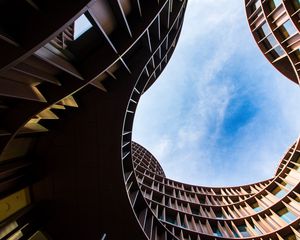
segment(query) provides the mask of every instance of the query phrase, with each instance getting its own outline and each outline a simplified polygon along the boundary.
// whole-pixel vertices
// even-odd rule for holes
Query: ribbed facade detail
[[[264,0],[266,1],[258,0],[245,0],[246,13],[250,28],[255,40],[263,54],[276,69],[292,81],[298,84],[300,83],[300,70],[299,66],[300,60],[300,29],[299,16],[300,2],[297,0]]]
[[[116,231],[110,222],[115,218],[125,218],[130,221],[128,216],[135,216],[126,199],[122,172],[117,171],[121,165],[121,153],[118,145],[122,140],[124,149],[130,146],[132,127],[126,125],[127,131],[121,136],[121,129],[113,138],[111,132],[104,137],[105,129],[118,129],[117,125],[132,121],[138,101],[144,90],[148,89],[161,73],[170,59],[178,40],[182,26],[187,0],[123,0],[31,1],[7,0],[0,3],[1,14],[0,37],[0,208],[0,239],[18,239],[18,235],[25,239],[43,239],[48,236],[54,239],[140,239],[145,234],[134,226],[137,220],[131,220],[132,230],[129,225],[118,224],[122,231]],[[102,189],[107,187],[115,181],[116,192],[111,192],[111,199],[125,197],[122,204],[126,206],[127,212],[124,208],[113,217],[111,213],[104,213],[110,206],[106,207],[105,202],[112,202]],[[78,161],[67,162],[72,156],[72,150],[67,154],[68,148],[76,137],[81,134],[86,135],[79,140],[77,149],[84,149],[84,144],[88,148]],[[91,146],[96,146],[105,150],[115,145],[116,156],[111,156],[110,152],[102,153],[99,161],[99,151],[91,152]],[[112,179],[104,169],[105,162],[113,162],[116,166],[112,175],[119,176]],[[91,140],[96,130],[87,126],[95,121],[96,111],[99,111],[97,140]],[[64,132],[73,121],[75,126],[69,134],[78,133],[71,138]],[[76,126],[76,116],[82,119],[89,119],[85,125],[79,120]],[[79,173],[73,168],[82,162]],[[92,174],[91,166],[101,172]],[[84,222],[75,219],[83,219],[87,217],[91,219]],[[73,183],[65,184],[73,177]],[[48,213],[49,209],[57,209],[52,212]],[[99,176],[108,180],[99,180]],[[91,204],[93,198],[98,200]],[[73,228],[81,230],[76,233]],[[70,199],[67,203],[63,199]],[[60,209],[64,205],[69,207]],[[90,205],[99,211],[93,210]]]
[[[148,205],[152,212],[166,228],[175,236],[179,239],[195,240],[202,239],[298,239],[300,235],[299,231],[300,215],[299,195],[300,167],[300,146],[298,140],[289,150],[280,163],[279,169],[274,177],[265,181],[243,186],[217,188],[215,187],[205,187],[186,184],[169,179],[165,177],[157,160],[143,147],[135,143],[132,145],[134,168],[135,173],[140,190]]]

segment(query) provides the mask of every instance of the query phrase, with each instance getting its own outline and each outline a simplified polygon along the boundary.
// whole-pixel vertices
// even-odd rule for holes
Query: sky
[[[244,1],[236,0],[189,0],[181,35],[173,56],[164,71],[153,85],[142,97],[139,103],[134,122],[133,140],[145,147],[156,157],[162,166],[168,178],[187,183],[208,186],[233,186],[261,181],[273,176],[278,165],[287,150],[298,138],[300,130],[300,113],[299,109],[300,95],[299,87],[279,73],[267,60],[259,50],[250,32],[245,16]]]

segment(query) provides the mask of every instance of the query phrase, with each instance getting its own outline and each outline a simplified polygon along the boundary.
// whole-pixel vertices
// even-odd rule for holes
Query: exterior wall
[[[0,223],[0,239],[19,236],[27,239],[41,228],[55,239],[123,239],[138,239],[147,238],[138,222],[129,202],[124,184],[121,161],[121,147],[126,148],[127,141],[120,146],[124,136],[131,138],[131,131],[121,135],[124,118],[128,113],[133,118],[135,109],[142,91],[137,91],[142,86],[135,86],[138,80],[147,78],[148,87],[158,78],[171,57],[180,33],[187,1],[175,0],[121,0],[34,1],[3,0],[0,5],[1,13],[0,52],[0,206],[6,206],[19,190],[29,188],[30,201],[13,211],[4,213]],[[76,20],[84,16],[91,26],[80,36],[75,38]],[[106,207],[116,199],[123,201],[112,209]],[[86,149],[86,154],[75,155],[75,149]],[[77,136],[87,139],[78,146]],[[91,147],[95,142],[102,150]],[[124,225],[126,219],[131,222]],[[101,182],[93,181],[102,178]],[[79,173],[77,167],[81,165]]]
[[[136,177],[141,191],[149,207],[162,224],[178,239],[234,239],[238,238],[261,239],[298,239],[300,235],[299,231],[300,215],[299,195],[300,183],[300,145],[298,140],[289,150],[285,157],[281,160],[280,167],[273,178],[265,181],[249,185],[223,188],[211,188],[207,187],[190,185],[174,181],[165,177],[157,160],[144,148],[136,143],[132,145],[133,150],[132,154]]]
[[[299,78],[300,48],[300,33],[299,14],[300,4],[298,0],[290,0],[286,1],[280,0],[268,0],[264,1],[258,0],[245,0],[246,13],[250,28],[256,42],[262,52],[272,65],[285,76],[294,82],[298,84],[300,83]]]

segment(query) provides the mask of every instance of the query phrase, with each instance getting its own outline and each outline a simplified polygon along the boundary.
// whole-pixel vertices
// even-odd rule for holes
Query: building
[[[157,160],[143,147],[131,141],[132,126],[136,107],[141,96],[159,76],[171,57],[180,35],[187,0],[122,0],[32,1],[6,0],[1,2],[0,63],[0,239],[28,239],[32,240],[63,239],[139,240],[144,239],[168,240],[183,239],[189,240],[210,239],[299,239],[300,208],[299,204],[300,154],[299,139],[289,150],[281,162],[274,177],[258,183],[238,187],[214,188],[187,185],[167,178]],[[83,21],[84,28],[76,32],[79,21]]]
[[[290,148],[281,161],[273,178],[260,182],[244,186],[226,187],[220,188],[189,185],[166,178],[164,172],[156,159],[144,148],[136,143],[132,143],[132,153],[134,165],[135,178],[140,189],[138,193],[131,192],[131,183],[134,177],[128,177],[127,182],[129,195],[134,195],[132,202],[133,207],[139,217],[139,221],[146,226],[151,224],[153,214],[167,230],[179,239],[191,240],[206,239],[287,239],[299,239],[300,235],[299,222],[300,213],[299,202],[300,158],[300,144],[299,140]],[[145,199],[148,205],[148,211],[141,211],[139,202]],[[151,231],[145,227],[145,231],[151,239]],[[152,210],[149,217],[149,209]]]
[[[297,84],[300,83],[299,67],[300,57],[300,32],[299,14],[300,2],[297,0],[282,1],[284,0],[269,0],[265,1],[257,0],[245,0],[246,12],[248,22],[252,33],[257,44],[264,55],[275,68],[285,76]]]
[[[1,14],[0,49],[0,162],[0,239],[94,239],[144,239],[145,236],[137,221],[130,205],[124,183],[121,161],[122,149],[130,147],[131,133],[131,122],[140,96],[158,77],[168,62],[174,50],[181,30],[186,4],[186,0],[137,0],[92,0],[34,1],[6,0],[0,3]],[[128,131],[122,134],[125,117]],[[122,140],[130,141],[121,145]],[[80,21],[85,23],[78,28]]]

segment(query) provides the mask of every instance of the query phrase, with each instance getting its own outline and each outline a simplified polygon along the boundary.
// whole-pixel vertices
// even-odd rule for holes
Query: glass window
[[[296,50],[295,53],[299,60],[300,60],[300,48]],[[296,165],[292,168],[298,171],[300,171],[300,167],[297,166],[299,165]],[[300,156],[296,162],[297,163],[299,164],[300,162]]]
[[[191,208],[192,213],[196,215],[199,215],[199,209]]]
[[[244,237],[250,237],[250,234],[247,230],[247,229],[245,225],[241,225],[237,227],[239,231],[242,235]]]
[[[292,3],[294,7],[295,11],[299,9],[300,7],[300,0],[292,0]]]
[[[216,218],[223,219],[224,217],[222,212],[221,211],[217,211],[216,213],[215,211]]]
[[[181,224],[181,227],[186,228],[188,227],[186,225],[183,217],[180,218],[181,222],[180,220]]]
[[[172,224],[173,224],[177,225],[177,222],[176,217],[169,214],[166,214],[166,221]]]
[[[268,41],[271,46],[272,47],[278,44],[277,43],[277,42],[274,36],[273,35],[269,35],[267,38]]]
[[[287,38],[292,35],[296,32],[296,30],[292,22],[290,21],[292,20],[287,20],[289,21],[286,21],[283,25],[279,27],[281,33],[284,38]]]
[[[251,11],[252,13],[256,11],[260,6],[260,1],[258,0],[254,2],[251,7]]]
[[[287,192],[283,189],[278,186],[271,192],[271,193],[276,196],[276,197],[281,198],[286,195]]]
[[[293,186],[290,184],[284,181],[282,181],[281,184],[282,185],[287,188],[290,189],[292,189]]]
[[[229,227],[232,232],[237,239],[239,236],[235,230],[233,228],[231,224],[228,224]]]
[[[261,39],[265,37],[271,33],[269,32],[271,32],[269,27],[267,23],[265,22],[262,26],[257,29],[258,34]]]
[[[278,7],[281,3],[281,0],[269,0],[269,5],[271,10],[273,10]]]
[[[266,22],[261,26],[263,33],[264,31],[264,35],[266,36],[270,34],[270,29],[267,23]]]
[[[92,25],[89,21],[84,14],[82,15],[75,21],[74,34],[74,38],[75,40],[88,30],[92,27]]]
[[[158,217],[160,220],[164,220],[164,217],[162,212],[161,212]]]
[[[215,236],[222,237],[222,233],[221,232],[217,226],[212,226],[213,235]]]
[[[278,47],[275,47],[273,51],[278,55],[277,57],[281,56],[285,54],[283,50],[280,46],[276,46]]]
[[[297,240],[296,236],[294,234],[290,234],[292,235],[284,236],[284,239],[286,240]]]
[[[199,201],[201,204],[205,204],[205,198],[201,196],[200,198],[199,196]]]
[[[256,201],[255,203],[250,206],[254,209],[253,210],[257,212],[262,211],[262,209]]]
[[[284,220],[285,222],[290,223],[296,219],[297,217],[285,207],[286,208],[283,208],[276,213],[280,216],[280,218]]]
[[[257,227],[256,225],[253,225],[253,228],[258,235],[261,235],[262,233]]]

